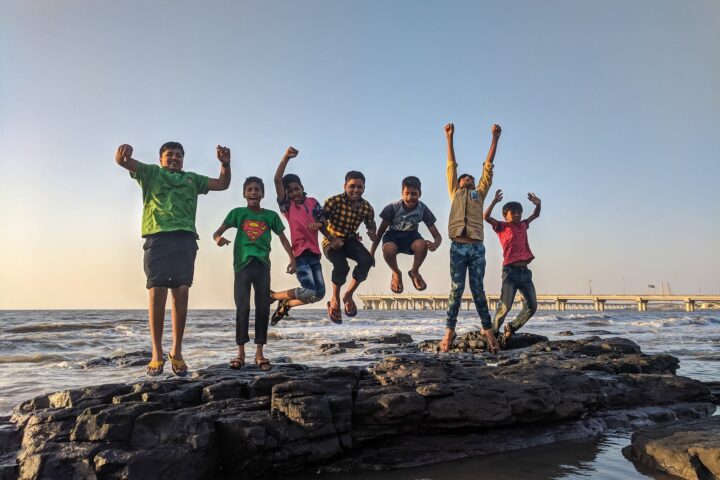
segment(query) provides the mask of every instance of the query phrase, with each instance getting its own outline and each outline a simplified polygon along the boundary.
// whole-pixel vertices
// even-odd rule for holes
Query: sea
[[[150,349],[146,310],[68,310],[34,311],[0,311],[0,416],[9,415],[13,407],[24,400],[53,391],[111,382],[131,382],[145,379],[143,366],[107,360]],[[621,336],[637,342],[644,352],[670,354],[681,359],[678,374],[704,381],[719,381],[720,341],[720,310],[700,310],[688,312],[660,308],[642,312],[627,309],[599,312],[591,310],[539,311],[522,330],[556,339],[578,339],[593,335],[604,337]],[[360,480],[444,479],[451,475],[455,480],[483,478],[510,479],[672,479],[660,473],[638,471],[619,451],[630,442],[630,432],[613,432],[592,440],[552,445],[391,472],[344,474],[342,478]],[[360,310],[358,316],[337,326],[327,320],[325,310],[294,309],[289,317],[270,329],[266,356],[314,366],[368,365],[378,357],[361,349],[348,349],[344,354],[324,355],[319,347],[323,344],[351,340],[375,338],[392,333],[407,333],[416,341],[442,338],[445,312],[428,310]],[[190,310],[182,353],[192,370],[226,362],[236,355],[234,310]],[[459,334],[481,328],[475,312],[461,310],[457,330]],[[170,315],[167,311],[164,344],[167,352],[170,345]],[[333,474],[312,477],[333,480],[341,478]],[[573,336],[558,335],[571,331]]]

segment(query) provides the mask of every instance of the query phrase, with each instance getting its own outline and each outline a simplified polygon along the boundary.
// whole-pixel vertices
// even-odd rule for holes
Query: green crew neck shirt
[[[199,194],[207,194],[209,190],[208,183],[210,178],[191,172],[176,172],[161,168],[159,165],[151,165],[138,162],[136,171],[130,174],[142,188],[143,202],[142,229],[142,237],[161,232],[168,232],[181,230],[193,232],[198,238],[195,223],[197,204],[197,198]]]
[[[278,214],[272,210],[262,209],[258,211],[254,211],[246,207],[239,207],[230,211],[223,222],[225,226],[237,228],[237,232],[234,244],[233,265],[235,273],[239,272],[250,262],[252,258],[256,258],[270,268],[269,254],[271,250],[271,231],[277,234],[282,233],[285,228]]]

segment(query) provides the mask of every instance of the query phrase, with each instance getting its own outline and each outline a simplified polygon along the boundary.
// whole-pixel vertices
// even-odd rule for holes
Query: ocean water
[[[63,311],[0,311],[0,415],[6,415],[21,401],[43,393],[101,383],[133,381],[145,379],[143,366],[119,366],[101,359],[150,349],[146,310]],[[541,310],[522,331],[544,335],[552,339],[575,339],[593,335],[626,337],[638,343],[645,353],[666,353],[680,358],[679,374],[705,381],[720,381],[717,368],[720,357],[720,310],[702,310],[690,313],[664,310],[641,312],[630,310],[613,310],[602,312],[579,310],[561,312]],[[325,357],[320,350],[320,344],[362,338],[371,338],[398,332],[410,334],[414,341],[442,338],[445,312],[421,310],[399,311],[360,311],[358,316],[340,325],[331,324],[321,310],[300,309],[292,311],[291,317],[270,328],[266,354],[269,358],[288,357],[294,362],[317,366],[369,364],[377,357],[359,349]],[[488,472],[489,478],[667,478],[638,472],[619,452],[629,442],[629,433],[617,433],[571,447],[558,445],[437,465],[393,473],[394,480],[409,478],[439,478],[451,473],[458,478],[478,478],[470,473]],[[189,313],[183,351],[186,360],[192,370],[224,362],[235,356],[234,333],[234,310],[196,310]],[[462,310],[459,317],[458,333],[479,329],[481,324],[474,312]],[[168,311],[164,338],[166,351],[170,345],[170,315]],[[573,331],[574,337],[558,336],[562,331]],[[373,479],[389,478],[374,472]]]

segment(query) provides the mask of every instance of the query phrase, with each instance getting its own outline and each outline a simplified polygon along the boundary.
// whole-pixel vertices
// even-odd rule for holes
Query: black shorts
[[[384,235],[382,241],[384,246],[387,243],[394,243],[397,247],[399,253],[413,255],[412,247],[412,243],[417,240],[422,240],[423,238],[417,230],[406,231],[388,230]]]
[[[175,288],[183,285],[192,286],[194,274],[194,264],[198,248],[195,233],[187,231],[173,231],[148,235],[144,244],[144,269],[147,279],[146,288],[161,287]]]

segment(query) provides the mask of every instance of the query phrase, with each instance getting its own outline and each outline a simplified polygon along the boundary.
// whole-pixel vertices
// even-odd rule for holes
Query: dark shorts
[[[388,230],[384,235],[382,241],[384,246],[387,243],[394,243],[398,249],[398,253],[413,255],[414,253],[412,249],[412,243],[418,240],[422,240],[423,238],[417,230],[407,231]]]
[[[174,231],[172,232],[163,232],[147,236],[143,247],[144,251],[144,270],[147,277],[146,288],[160,287],[175,288],[183,285],[192,286],[196,253],[198,249],[195,233],[186,231]]]

